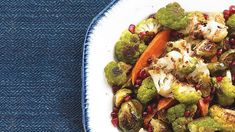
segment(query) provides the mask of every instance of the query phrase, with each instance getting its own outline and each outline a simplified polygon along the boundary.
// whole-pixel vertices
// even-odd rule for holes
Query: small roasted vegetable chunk
[[[127,102],[125,102],[122,104],[118,114],[119,125],[120,129],[124,132],[128,132],[132,131],[134,132],[140,130],[142,123],[142,114],[143,108],[140,102],[134,99]]]
[[[185,108],[186,110],[186,105],[184,104],[179,104],[177,105],[176,105],[172,107],[167,110],[167,118],[169,122],[172,122],[176,120],[177,118],[182,117],[184,116]]]
[[[220,126],[221,124],[222,131],[231,132],[233,132],[235,127],[235,111],[233,110],[225,109],[220,107],[216,105],[215,105],[211,107],[210,108],[210,115]]]
[[[174,131],[175,132],[187,132],[188,130],[187,124],[192,121],[192,118],[189,118],[181,117],[177,119],[172,123],[172,127]]]
[[[118,90],[114,96],[113,98],[114,104],[116,107],[119,107],[124,100],[125,98],[126,97],[131,94],[132,94],[132,91],[129,89],[123,88],[119,90]]]
[[[235,14],[234,14],[230,16],[226,23],[228,25],[226,26],[230,26],[228,27],[234,30],[235,30]]]
[[[141,41],[137,34],[132,34],[132,33],[128,31],[124,31],[122,35],[117,43],[116,42],[115,49],[115,55],[118,61],[122,61],[128,64],[135,64],[135,63],[140,56],[146,48],[147,47],[142,40]]]
[[[224,63],[226,66],[229,66],[231,63],[235,58],[235,49],[229,49],[229,50],[225,52],[220,56],[219,61]]]
[[[207,40],[204,40],[197,45],[196,46],[194,49],[195,49],[195,51],[196,55],[206,57],[210,57],[216,54],[217,50],[217,45],[215,43],[210,41],[206,39]]]
[[[207,66],[209,70],[211,75],[213,75],[219,72],[224,72],[228,67],[223,64],[223,63],[218,62],[214,62],[212,63],[208,63]]]
[[[143,20],[137,25],[135,31],[136,29],[136,33],[147,32],[152,32],[156,34],[159,30],[160,30],[161,26],[156,19],[152,18],[147,18],[149,19],[145,19]]]
[[[196,69],[196,66],[198,62],[197,58],[188,56],[189,55],[184,55],[182,60],[180,61],[179,62],[177,66],[176,65],[177,69],[176,70],[180,73],[184,74],[188,74],[192,72]]]
[[[214,120],[210,117],[203,117],[201,118],[197,118],[199,119],[194,120],[188,124],[189,131],[192,132],[209,132],[220,131],[221,129],[220,123],[219,125],[215,120]]]
[[[228,106],[233,104],[234,102],[234,98],[228,97],[225,95],[221,93],[218,93],[217,91],[217,100],[218,104],[222,105],[223,106]]]
[[[174,98],[180,102],[181,103],[188,104],[192,104],[197,103],[198,100],[201,99],[202,93],[200,91],[196,91],[196,90],[192,85],[178,82],[176,82],[172,84],[171,87]]]
[[[157,91],[155,87],[154,83],[151,77],[147,77],[147,78],[143,80],[142,84],[139,88],[137,92],[137,96],[138,100],[142,101],[140,102],[144,104],[145,104],[155,97],[157,93]]]
[[[186,109],[186,112],[189,112],[189,116],[188,114],[189,117],[194,117],[195,113],[196,115],[197,109],[197,105],[193,104],[192,105],[188,105]]]
[[[128,73],[131,67],[131,66],[126,64],[122,62],[120,62],[110,61],[112,62],[108,63],[104,69],[105,75],[108,83],[112,86],[120,86],[124,84],[128,81],[128,77],[127,73]]]
[[[235,87],[232,83],[231,76],[229,78],[228,74],[227,76],[222,78],[223,79],[218,81],[216,78],[213,78],[214,84],[214,86],[218,89],[225,95],[230,98],[235,98]]]
[[[176,30],[185,28],[187,26],[188,20],[187,16],[184,10],[178,3],[174,2],[175,3],[171,3],[162,8],[159,9],[156,14],[156,18],[159,22],[161,24],[164,26],[168,27],[172,29],[174,29]]]
[[[152,119],[150,122],[150,123],[153,128],[153,132],[171,132],[171,130],[169,126],[164,122],[158,119]]]

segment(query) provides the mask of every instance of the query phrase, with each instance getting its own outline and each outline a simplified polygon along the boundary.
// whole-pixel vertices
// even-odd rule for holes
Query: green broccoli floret
[[[186,105],[184,104],[180,104],[176,105],[172,107],[167,110],[167,116],[166,116],[169,122],[172,122],[176,120],[177,118],[182,117],[184,116],[185,108],[186,110]]]
[[[171,87],[174,98],[180,102],[181,103],[188,104],[192,104],[197,103],[200,98],[201,100],[202,93],[200,91],[196,91],[196,90],[192,85],[180,83],[181,82],[176,82],[172,84]]]
[[[122,61],[128,64],[135,64],[135,63],[146,48],[147,47],[142,40],[141,41],[137,34],[132,34],[131,32],[127,31],[125,31],[122,35],[117,43],[116,42],[115,49],[115,55],[118,61]]]
[[[112,86],[120,86],[124,84],[128,81],[128,76],[127,74],[131,67],[131,66],[126,64],[122,62],[118,62],[112,61],[109,63],[108,63],[104,69],[105,75],[108,83]]]
[[[172,127],[174,131],[175,132],[187,132],[188,131],[187,124],[193,120],[194,119],[190,118],[181,117],[177,119],[172,123]]]
[[[157,91],[155,87],[154,83],[151,77],[147,77],[147,78],[143,80],[142,84],[139,88],[137,92],[137,97],[141,102],[141,103],[145,104],[151,100],[157,93]]]
[[[150,18],[142,20],[139,24],[138,23],[135,29],[136,33],[145,32],[152,32],[156,34],[160,29],[161,26],[156,19],[152,18]]]
[[[229,77],[225,76],[227,77],[222,77],[224,78],[220,81],[217,81],[216,78],[213,78],[213,81],[216,88],[220,89],[223,94],[230,98],[235,98],[235,87],[232,83],[232,81]]]
[[[226,24],[228,26],[232,29],[235,30],[235,14],[234,14],[230,16],[227,21]]]
[[[234,102],[234,98],[227,97],[227,96],[221,93],[218,93],[217,91],[217,98],[218,104],[219,104],[223,106],[228,106],[233,104]]]
[[[215,105],[211,107],[210,108],[209,113],[210,111],[210,115],[220,126],[221,124],[222,130],[223,131],[230,132],[234,132],[235,130],[235,111],[233,110],[225,109],[220,107],[216,105]]]
[[[176,68],[177,71],[183,74],[188,74],[192,72],[196,69],[196,66],[198,62],[197,58],[188,56],[183,56],[183,60],[181,60],[178,64]]]
[[[194,120],[188,124],[189,131],[192,132],[212,132],[221,130],[221,126],[214,120],[210,117],[201,117],[203,118],[199,118],[195,120]]]
[[[181,7],[178,3],[174,2],[175,3],[171,3],[162,8],[159,9],[156,14],[156,18],[159,22],[161,24],[164,26],[168,27],[172,29],[178,30],[179,29],[185,28],[187,26],[188,22],[187,14],[185,12],[183,8],[181,8]]]

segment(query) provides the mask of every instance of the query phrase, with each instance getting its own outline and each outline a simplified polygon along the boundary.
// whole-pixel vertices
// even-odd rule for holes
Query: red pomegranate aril
[[[115,94],[120,88],[119,86],[112,86],[112,89]]]
[[[144,79],[149,76],[147,72],[145,70],[141,70],[139,73],[138,77],[142,79]]]
[[[206,13],[203,14],[205,19],[208,20],[208,16],[209,18],[208,14],[204,14]]]
[[[114,127],[117,127],[118,125],[118,118],[113,118],[111,121]]]
[[[179,33],[177,31],[173,30],[171,33],[171,35],[173,38],[177,38]]]
[[[136,87],[138,87],[142,84],[142,80],[140,79],[136,79],[135,84]]]
[[[235,13],[235,5],[231,5],[229,8],[230,14],[231,15]]]
[[[223,49],[218,49],[216,54],[219,56],[223,53]]]
[[[216,90],[216,89],[217,88],[213,87],[211,88],[211,92],[209,93],[214,94]]]
[[[224,17],[226,20],[228,19],[230,15],[230,11],[229,10],[225,10],[223,11]]]
[[[190,111],[185,111],[184,114],[185,117],[189,117],[191,113]]]
[[[235,60],[233,61],[232,61],[230,65],[233,66],[235,66]]]
[[[217,82],[221,82],[223,78],[222,76],[217,76],[219,77],[216,77]]]
[[[153,132],[153,127],[150,125],[148,125],[148,132]]]
[[[227,36],[224,41],[225,44],[229,44],[229,38]]]
[[[212,97],[208,96],[204,98],[203,101],[205,103],[206,103],[210,102],[211,98]]]
[[[111,112],[111,117],[113,118],[117,118],[118,116],[116,112]]]
[[[153,113],[153,109],[150,104],[149,106],[148,104],[147,108],[147,112],[150,114]]]
[[[143,112],[142,116],[143,114],[143,117],[145,117],[149,114],[147,112]]]
[[[201,87],[198,83],[195,87],[196,90],[200,90]]]
[[[152,62],[153,61],[152,58],[148,58],[147,61],[148,64],[150,65]]]
[[[229,41],[229,43],[235,45],[235,39],[234,38],[230,38]]]
[[[178,38],[182,38],[180,39],[184,38],[184,34],[180,33],[178,33]]]
[[[133,34],[135,33],[135,26],[136,25],[132,24],[130,25],[128,30]]]
[[[113,107],[113,112],[118,113],[119,111],[120,110],[116,107]]]
[[[140,39],[144,39],[145,35],[146,37],[147,32],[141,32],[140,31],[139,36]]]
[[[124,100],[126,102],[130,100],[131,98],[131,96],[129,95],[125,97]]]

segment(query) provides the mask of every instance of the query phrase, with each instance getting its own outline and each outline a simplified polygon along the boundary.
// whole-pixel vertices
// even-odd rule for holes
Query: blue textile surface
[[[111,2],[111,0],[0,0],[0,88],[0,131],[12,132],[45,131],[54,131],[58,132],[63,131],[69,132],[78,131],[83,131],[82,120],[81,97],[81,76],[82,52],[83,42],[87,28],[93,17],[98,14],[101,10]]]

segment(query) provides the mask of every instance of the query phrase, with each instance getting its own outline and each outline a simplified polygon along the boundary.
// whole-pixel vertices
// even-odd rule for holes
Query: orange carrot
[[[136,64],[135,65],[132,71],[131,79],[132,77],[132,83],[134,84],[137,77],[138,72],[143,68],[147,66],[147,61],[149,58],[153,58],[158,57],[163,53],[166,47],[166,43],[169,41],[170,31],[171,30],[166,30],[157,34],[154,38],[150,43],[146,49],[140,57]]]
[[[171,98],[163,98],[159,100],[157,107],[157,111],[159,111],[163,109],[166,109],[176,104],[177,102],[177,101]]]
[[[202,99],[201,98],[198,102],[199,111],[201,116],[206,116],[208,114],[209,102],[206,102]]]

